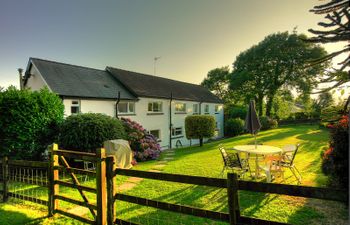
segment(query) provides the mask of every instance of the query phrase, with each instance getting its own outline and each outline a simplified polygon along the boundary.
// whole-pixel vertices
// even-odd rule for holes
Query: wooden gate
[[[58,144],[53,144],[50,148],[50,161],[49,192],[49,215],[52,215],[56,213],[64,215],[78,220],[82,222],[90,224],[105,225],[107,216],[106,211],[107,204],[106,187],[106,181],[105,158],[106,158],[105,149],[102,148],[97,150],[96,153],[88,153],[63,150],[58,149]],[[63,201],[67,202],[88,208],[91,214],[94,219],[86,218],[66,211],[59,207],[59,201]],[[71,166],[67,158],[79,160],[86,162],[90,162],[96,164],[96,170],[92,171],[84,169],[74,168]],[[76,189],[79,193],[83,200],[83,201],[76,200],[59,194],[59,187],[62,186]],[[79,181],[76,174],[96,175],[96,187],[90,187],[82,185]],[[96,204],[92,203],[84,193],[88,192],[96,194]],[[60,177],[60,172],[65,172],[69,175],[71,182],[63,181]]]

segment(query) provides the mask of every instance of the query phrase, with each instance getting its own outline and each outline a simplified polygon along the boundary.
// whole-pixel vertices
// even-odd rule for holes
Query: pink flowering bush
[[[157,142],[157,138],[147,132],[141,125],[136,122],[131,120],[128,118],[121,118],[122,123],[127,134],[127,138],[130,142],[130,146],[134,153],[134,156],[137,161],[144,161],[153,159],[157,159],[159,157],[161,150],[159,143]]]

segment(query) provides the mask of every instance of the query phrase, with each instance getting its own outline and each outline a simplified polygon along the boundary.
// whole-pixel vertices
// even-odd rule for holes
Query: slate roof
[[[112,99],[116,99],[119,91],[121,99],[132,99],[136,100],[137,98],[132,94],[119,82],[105,70],[101,70],[79,66],[62,63],[46,60],[34,58],[30,58],[29,64],[32,63],[36,66],[51,90],[61,96],[93,98]],[[29,68],[28,68],[26,73],[28,73]]]
[[[115,68],[111,67],[107,67],[106,70],[108,71],[118,80],[126,87],[139,97],[146,97],[163,98],[170,99],[171,92],[173,96],[173,99],[195,101],[201,102],[218,103],[222,103],[222,101],[216,96],[207,89],[202,86],[178,81],[139,73]]]
[[[121,99],[137,100],[138,97],[146,97],[170,99],[171,92],[174,98],[172,99],[214,103],[222,103],[221,100],[207,89],[199,85],[192,84],[164,78],[110,67],[106,67],[106,70],[101,70],[47,60],[35,58],[30,58],[25,77],[29,76],[30,67],[32,63],[36,66],[51,90],[61,96],[74,97],[108,99],[116,99],[119,90],[121,94]]]

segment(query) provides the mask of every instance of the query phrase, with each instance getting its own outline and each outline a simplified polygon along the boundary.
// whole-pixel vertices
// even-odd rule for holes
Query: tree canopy
[[[231,96],[232,92],[228,88],[230,76],[230,68],[227,66],[223,67],[214,69],[209,71],[206,78],[202,81],[201,85],[205,87],[211,91],[226,103],[231,101]]]
[[[350,81],[350,70],[346,71],[346,68],[350,68],[350,22],[350,4],[348,0],[329,0],[328,2],[315,6],[309,11],[319,15],[324,15],[325,22],[319,22],[318,24],[322,29],[309,29],[309,32],[315,36],[305,40],[312,43],[320,43],[324,44],[329,43],[344,43],[343,49],[336,51],[319,58],[314,61],[315,64],[328,61],[338,56],[342,55],[346,56],[338,64],[339,68],[326,73],[320,83],[328,83],[332,85],[317,92],[318,93],[327,92],[344,84]],[[349,95],[343,111],[347,111],[347,107],[350,102],[350,97]]]
[[[233,64],[233,71],[230,80],[230,89],[242,93],[245,102],[252,98],[256,99],[259,115],[263,115],[263,102],[266,98],[266,115],[270,116],[274,98],[278,90],[294,88],[302,92],[310,92],[317,84],[317,79],[324,70],[329,64],[325,62],[318,64],[311,64],[308,62],[323,57],[328,54],[323,48],[313,43],[301,41],[307,36],[294,32],[290,35],[287,31],[282,33],[275,33],[268,36],[258,44],[239,54]]]

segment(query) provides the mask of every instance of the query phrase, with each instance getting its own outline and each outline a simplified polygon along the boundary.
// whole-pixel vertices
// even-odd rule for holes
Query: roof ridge
[[[96,70],[106,72],[106,70],[98,69],[90,67],[83,66],[67,63],[59,62],[52,60],[38,58],[34,57],[30,57],[30,60],[35,59],[33,60],[37,60],[49,62],[63,65],[72,66],[82,68]]]
[[[142,73],[134,71],[123,69],[113,67],[109,66],[107,66],[106,69],[109,68],[113,69],[120,70],[128,72],[135,73],[140,75],[153,77],[159,79],[163,79],[172,81],[176,82],[181,83],[192,85],[202,87],[200,84],[196,84],[182,81],[172,79],[158,76]]]

